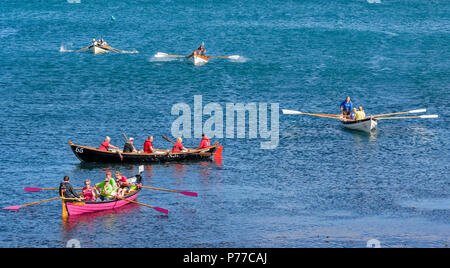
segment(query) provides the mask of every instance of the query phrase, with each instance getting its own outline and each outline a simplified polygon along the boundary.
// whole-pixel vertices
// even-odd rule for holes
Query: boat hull
[[[64,201],[63,204],[65,207],[68,214],[67,216],[72,216],[84,214],[89,213],[93,213],[108,210],[119,208],[123,206],[132,203],[125,200],[116,200],[112,201],[106,201],[92,202],[88,201],[80,202],[73,202]],[[124,197],[124,198],[133,201],[135,201],[141,190],[139,189],[134,192]],[[142,183],[142,178],[140,175],[136,175],[136,179],[137,179],[136,183],[138,184]]]
[[[207,57],[196,54],[193,54],[190,58],[191,62],[196,66],[200,66],[204,65],[209,62],[209,58]]]
[[[102,151],[92,147],[77,145],[69,141],[69,144],[73,152],[78,159],[83,162],[112,163],[153,163],[170,162],[193,161],[200,161],[211,160],[219,144],[217,143],[213,146],[189,152],[180,152],[172,153],[171,150],[165,150],[161,153],[153,153],[149,154],[145,153],[121,153],[109,151]]]
[[[90,52],[94,54],[98,54],[109,53],[109,50],[96,46],[91,46],[89,49]]]
[[[351,120],[346,121],[342,120],[343,126],[345,128],[370,133],[372,129],[376,128],[377,124],[377,120],[375,120],[371,118],[366,118],[366,119],[355,121],[349,121]]]

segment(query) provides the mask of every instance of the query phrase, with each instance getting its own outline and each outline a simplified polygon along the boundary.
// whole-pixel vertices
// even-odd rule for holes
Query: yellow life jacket
[[[363,111],[358,111],[354,114],[356,115],[356,120],[361,120],[365,119],[365,112]]]

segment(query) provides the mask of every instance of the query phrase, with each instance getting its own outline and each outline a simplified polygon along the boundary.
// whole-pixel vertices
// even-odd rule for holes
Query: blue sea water
[[[154,147],[169,148],[171,144],[159,137],[171,135],[171,124],[178,117],[171,115],[171,107],[180,101],[193,106],[194,95],[202,95],[203,103],[278,103],[280,108],[323,113],[337,113],[339,103],[348,95],[369,114],[376,114],[427,108],[429,114],[440,114],[438,119],[382,120],[376,132],[368,134],[344,130],[335,120],[315,117],[279,115],[280,140],[276,150],[260,150],[261,139],[212,139],[224,145],[223,163],[209,162],[145,165],[145,185],[198,192],[198,198],[145,189],[137,199],[142,203],[169,209],[169,216],[164,216],[151,209],[131,204],[119,210],[61,220],[61,202],[55,201],[20,209],[16,212],[0,210],[0,247],[64,247],[70,239],[78,239],[83,247],[365,247],[368,240],[377,238],[383,247],[446,247],[450,234],[449,124],[450,82],[450,1],[382,0],[378,3],[363,0],[329,1],[154,1],[84,0],[77,1],[57,0],[33,1],[1,0],[0,5],[0,167],[3,177],[0,202],[1,207],[24,204],[53,197],[51,192],[25,193],[25,186],[57,187],[63,176],[69,175],[74,186],[81,186],[83,179],[101,180],[106,169],[120,170],[127,176],[136,174],[137,165],[81,164],[68,147],[69,139],[79,144],[98,146],[106,135],[112,136],[112,144],[123,146],[122,133],[134,137],[140,147],[147,135],[155,136]],[[187,55],[203,41],[209,55],[241,55],[243,60],[212,59],[206,66],[196,67],[182,60],[161,61],[152,57],[158,52]],[[76,50],[87,46],[92,38],[102,38],[125,53],[96,55]],[[185,146],[197,146],[199,139],[184,139]]]

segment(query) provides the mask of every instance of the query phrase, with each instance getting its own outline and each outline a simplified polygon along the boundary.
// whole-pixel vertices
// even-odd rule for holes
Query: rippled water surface
[[[122,132],[134,138],[140,148],[148,134],[155,136],[154,147],[167,149],[171,145],[160,136],[171,136],[171,124],[178,117],[171,115],[171,107],[181,101],[193,107],[194,95],[202,95],[204,104],[215,102],[225,107],[226,103],[279,103],[280,107],[308,112],[336,113],[340,102],[348,95],[370,115],[428,107],[428,114],[440,114],[438,119],[383,120],[371,135],[342,129],[338,122],[324,118],[280,115],[280,140],[276,150],[260,150],[261,139],[212,139],[224,144],[223,163],[209,162],[145,165],[145,185],[198,192],[199,198],[152,190],[143,190],[138,201],[170,210],[169,217],[133,203],[118,210],[61,220],[61,205],[59,200],[24,208],[16,212],[0,210],[0,247],[63,247],[69,239],[78,239],[83,247],[365,247],[368,239],[378,239],[384,247],[446,247],[450,232],[449,126],[450,80],[450,3],[446,1],[382,1],[378,4],[363,0],[333,1],[157,1],[82,0],[78,5],[62,0],[33,1],[1,0],[0,5],[0,149],[0,168],[3,174],[0,203],[2,207],[24,204],[53,197],[53,192],[25,193],[25,186],[57,187],[64,175],[70,175],[74,186],[81,186],[83,179],[100,180],[107,169],[120,170],[127,176],[135,175],[136,165],[81,164],[69,149],[68,140],[96,147],[106,135],[112,136],[112,144],[123,146]],[[187,55],[203,41],[210,55],[242,55],[241,60],[212,59],[206,66],[195,67],[183,60],[157,61],[152,56],[159,52]],[[102,38],[126,53],[97,55],[74,51],[86,46],[93,37]],[[184,139],[185,146],[197,146],[199,139]]]

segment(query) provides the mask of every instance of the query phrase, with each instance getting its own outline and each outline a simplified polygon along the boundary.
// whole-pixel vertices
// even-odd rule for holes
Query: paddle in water
[[[133,200],[126,199],[121,197],[116,197],[119,199],[129,202],[144,206],[154,209],[159,212],[166,214],[170,213],[169,212],[168,210],[163,208],[150,206]]]

